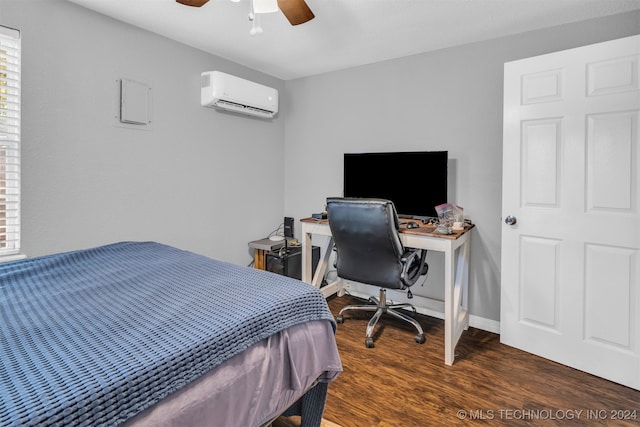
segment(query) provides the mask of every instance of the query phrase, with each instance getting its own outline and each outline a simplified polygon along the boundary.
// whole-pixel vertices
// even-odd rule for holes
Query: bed
[[[282,413],[302,416],[302,426],[319,426],[329,384],[343,370],[335,342],[335,324],[322,293],[312,286],[291,278],[220,261],[155,242],[120,242],[109,245],[0,264],[0,425],[5,426],[236,426],[263,426]]]

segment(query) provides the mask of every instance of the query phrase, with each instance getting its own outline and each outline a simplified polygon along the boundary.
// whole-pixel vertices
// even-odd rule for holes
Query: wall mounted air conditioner
[[[201,73],[201,106],[213,107],[264,118],[273,118],[278,111],[278,93],[276,89],[218,71],[210,71]]]

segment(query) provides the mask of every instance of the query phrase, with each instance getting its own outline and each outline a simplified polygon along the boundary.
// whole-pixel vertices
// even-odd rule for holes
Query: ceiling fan
[[[289,22],[293,25],[298,25],[309,21],[315,17],[313,13],[304,0],[277,0],[277,5]],[[200,7],[207,3],[210,0],[176,0],[178,3],[189,6]]]

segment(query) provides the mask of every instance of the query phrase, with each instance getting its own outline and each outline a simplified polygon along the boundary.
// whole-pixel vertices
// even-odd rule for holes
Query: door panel
[[[631,214],[637,214],[633,209],[637,204],[635,200],[638,190],[634,184],[633,172],[638,166],[634,161],[634,142],[637,138],[637,113],[631,112],[591,115],[587,117],[588,126],[587,145],[588,152],[587,179],[588,209],[626,211]]]
[[[503,224],[502,245],[501,342],[640,390],[640,282],[639,148],[640,88],[638,72],[640,53],[640,35],[505,64],[503,174],[503,218],[514,215],[518,221],[512,225]]]
[[[534,206],[557,207],[560,181],[558,179],[560,173],[558,161],[559,157],[561,119],[548,119],[523,122],[522,131],[522,204],[528,206]]]
[[[539,237],[521,236],[521,255],[520,299],[521,313],[521,321],[541,326],[558,331],[558,316],[557,311],[559,307],[557,281],[558,253],[559,241],[552,239],[544,239]]]
[[[631,249],[591,244],[587,244],[585,254],[586,265],[585,298],[585,339],[594,341],[625,350],[632,350],[632,333],[637,315],[627,302],[633,300],[633,283],[638,281],[632,269],[635,262],[636,251]],[[615,307],[615,310],[603,310],[603,307]]]

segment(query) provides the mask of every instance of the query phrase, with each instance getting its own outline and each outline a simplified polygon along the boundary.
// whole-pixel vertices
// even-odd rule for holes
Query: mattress
[[[335,330],[332,316],[320,291],[297,280],[212,259],[154,242],[120,242],[111,245],[0,264],[0,391],[0,426],[33,426],[119,425],[195,381],[221,364],[260,342],[293,326],[313,321],[326,321]]]

